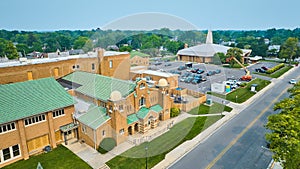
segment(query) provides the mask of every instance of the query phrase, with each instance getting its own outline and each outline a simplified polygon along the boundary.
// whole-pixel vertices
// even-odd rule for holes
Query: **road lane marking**
[[[231,141],[229,145],[227,145],[217,157],[211,162],[209,164],[206,168],[206,169],[210,169],[215,165],[217,161],[221,159],[228,150],[243,136],[257,121],[262,115],[266,113],[266,112],[279,98],[280,97],[285,93],[287,92],[288,88],[287,88],[281,92],[268,106],[264,109],[263,110],[247,127],[233,140]]]

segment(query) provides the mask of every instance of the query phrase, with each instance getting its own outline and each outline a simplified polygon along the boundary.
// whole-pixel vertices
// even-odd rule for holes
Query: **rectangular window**
[[[113,66],[113,61],[111,59],[109,62],[109,68],[112,68]]]
[[[35,116],[25,119],[24,122],[25,126],[36,123],[43,121],[45,121],[45,115],[43,114]]]
[[[15,157],[19,155],[20,155],[19,145],[14,145],[13,147],[12,145],[13,155]]]
[[[72,67],[72,68],[74,71],[76,67],[75,66],[74,64]]]
[[[0,134],[3,133],[8,132],[12,130],[13,130],[17,129],[15,127],[15,123],[13,123],[15,122],[11,123],[0,125]]]
[[[102,136],[105,136],[105,130],[102,131]]]
[[[76,68],[79,69],[81,67],[78,65],[76,65]]]
[[[96,64],[92,63],[92,70],[95,70],[95,65]]]
[[[60,110],[56,110],[52,112],[53,116],[53,117],[57,117],[62,116],[65,114],[64,111],[64,109],[58,109]]]
[[[10,150],[11,149],[7,148],[2,150],[3,154],[4,161],[5,161],[11,158],[10,151]]]

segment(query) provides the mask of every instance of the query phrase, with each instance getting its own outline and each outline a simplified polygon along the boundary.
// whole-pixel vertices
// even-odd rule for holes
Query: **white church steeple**
[[[213,44],[213,40],[212,31],[210,30],[208,30],[208,32],[206,40],[206,44]]]

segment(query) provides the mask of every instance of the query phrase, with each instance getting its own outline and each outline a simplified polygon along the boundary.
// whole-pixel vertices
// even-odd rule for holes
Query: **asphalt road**
[[[288,82],[291,78],[299,78],[300,67],[298,69],[291,73],[282,80],[278,80],[275,85],[265,93],[262,97],[258,98],[250,105],[241,112],[239,114],[224,125],[211,136],[171,166],[169,167],[172,169],[198,169],[202,168],[225,169],[266,169],[269,163],[270,163],[272,154],[269,150],[265,148],[266,144],[264,136],[267,131],[264,127],[267,121],[267,117],[271,114],[278,113],[273,111],[273,107],[274,103],[289,96],[285,89],[292,87]]]

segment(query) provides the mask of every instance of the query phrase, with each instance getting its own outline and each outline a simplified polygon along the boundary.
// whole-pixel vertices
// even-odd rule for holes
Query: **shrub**
[[[179,115],[180,113],[180,109],[176,107],[172,108],[171,107],[171,112],[170,116],[173,117],[175,117]]]
[[[113,149],[116,145],[116,141],[112,138],[104,138],[101,142],[97,150],[102,154],[104,154]]]
[[[244,87],[248,84],[246,83],[242,83],[241,82],[240,87]]]
[[[279,64],[270,69],[266,71],[267,74],[271,74],[285,66],[285,65],[286,64],[282,63],[280,64]]]

